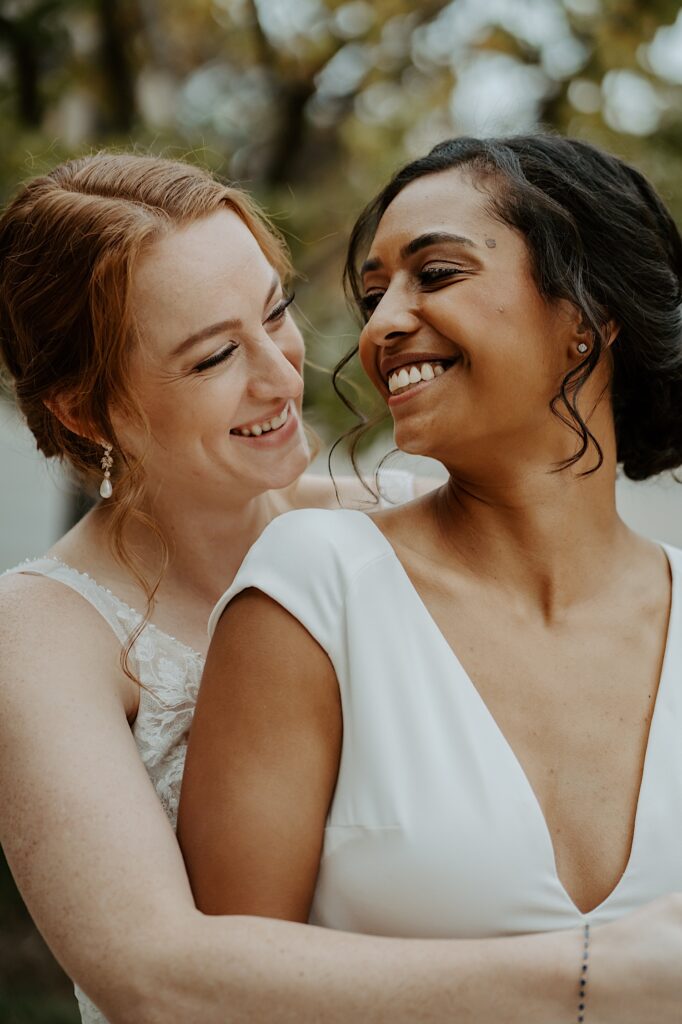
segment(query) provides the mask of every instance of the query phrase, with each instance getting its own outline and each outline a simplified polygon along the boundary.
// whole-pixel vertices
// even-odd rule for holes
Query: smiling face
[[[130,306],[141,340],[131,358],[131,374],[137,399],[149,418],[153,443],[144,467],[151,483],[163,486],[169,483],[234,503],[292,483],[308,465],[309,453],[301,422],[303,340],[287,309],[289,302],[279,278],[247,227],[237,214],[227,208],[171,232],[152,243],[134,267]],[[120,417],[115,423],[118,434],[133,453],[140,440]]]
[[[548,302],[539,293],[532,274],[528,251],[523,237],[489,213],[489,193],[475,185],[465,169],[423,176],[405,187],[389,205],[378,226],[363,272],[365,313],[370,316],[360,336],[360,357],[365,371],[387,401],[394,420],[396,444],[405,451],[437,458],[449,468],[474,471],[488,464],[523,457],[554,461],[572,454],[573,437],[548,408],[575,356],[576,312],[565,302]]]

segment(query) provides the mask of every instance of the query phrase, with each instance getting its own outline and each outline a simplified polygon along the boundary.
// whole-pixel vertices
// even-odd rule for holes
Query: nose
[[[387,346],[417,331],[420,325],[420,321],[414,306],[413,296],[408,288],[396,282],[387,288],[362,331],[363,340],[368,341],[377,346]]]
[[[282,349],[266,332],[258,348],[256,358],[254,359],[249,390],[253,397],[260,400],[272,400],[276,398],[296,399],[300,397],[303,391],[303,377],[292,361],[295,353]],[[303,356],[301,341],[301,361]]]

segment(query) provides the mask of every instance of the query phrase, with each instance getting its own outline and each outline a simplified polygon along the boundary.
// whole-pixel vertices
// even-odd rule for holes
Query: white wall
[[[618,481],[617,492],[617,504],[623,519],[637,531],[658,540],[665,541],[682,548],[682,483],[678,483],[668,475],[638,484],[624,479]]]
[[[57,467],[50,465],[37,450],[31,434],[19,419],[12,405],[0,399],[0,572],[26,558],[39,555],[49,548],[63,531],[66,523],[69,487]]]

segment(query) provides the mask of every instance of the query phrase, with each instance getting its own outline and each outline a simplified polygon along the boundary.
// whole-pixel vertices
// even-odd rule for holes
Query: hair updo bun
[[[362,292],[359,264],[387,207],[408,184],[424,176],[464,167],[485,184],[495,216],[525,236],[537,287],[546,299],[567,299],[579,310],[595,341],[586,362],[568,373],[551,409],[575,431],[580,441],[578,453],[564,464],[575,465],[592,446],[597,452],[596,470],[603,460],[601,450],[576,406],[577,394],[596,366],[603,351],[602,333],[610,321],[620,329],[612,344],[613,372],[611,389],[617,444],[617,458],[628,478],[642,480],[682,465],[682,240],[673,219],[651,184],[637,169],[587,143],[547,134],[490,139],[460,138],[439,143],[429,154],[404,166],[360,216],[351,235],[346,268],[347,288],[359,309]]]
[[[156,524],[142,510],[145,483],[142,460],[131,458],[118,442],[110,416],[112,405],[143,433],[149,430],[129,373],[129,357],[138,339],[129,306],[130,287],[136,261],[144,248],[163,235],[226,207],[236,213],[250,230],[268,260],[284,279],[291,272],[284,242],[248,196],[239,189],[221,183],[204,170],[185,163],[138,155],[100,153],[64,164],[24,185],[0,216],[0,357],[20,407],[42,453],[68,463],[85,484],[100,483],[102,443],[114,445],[116,457],[114,497],[110,500],[109,540],[115,557],[143,587],[148,597],[147,614],[130,641],[122,659],[126,673],[129,650],[151,615],[154,595],[167,561],[168,547]],[[161,548],[161,568],[155,584],[150,586],[137,558],[127,549],[125,526],[131,516],[145,522],[156,534]],[[70,430],[53,410],[79,430]]]

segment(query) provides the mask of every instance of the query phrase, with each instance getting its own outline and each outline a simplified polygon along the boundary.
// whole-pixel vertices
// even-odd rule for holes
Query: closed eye
[[[462,275],[464,271],[457,267],[450,265],[445,266],[425,267],[419,272],[418,277],[420,283],[425,285],[434,284]]]
[[[295,299],[295,294],[293,291],[290,295],[286,295],[275,307],[266,319],[265,324],[275,323],[283,319],[287,309]]]
[[[216,366],[230,358],[233,353],[239,346],[235,343],[231,343],[203,361],[194,368],[193,373],[199,373]]]
[[[235,343],[231,343],[203,361],[194,368],[193,372],[200,373],[216,366],[229,359],[230,357],[239,346]],[[295,293],[284,297],[275,307],[264,322],[265,324],[278,323],[283,320],[286,311],[290,304],[294,301]]]

